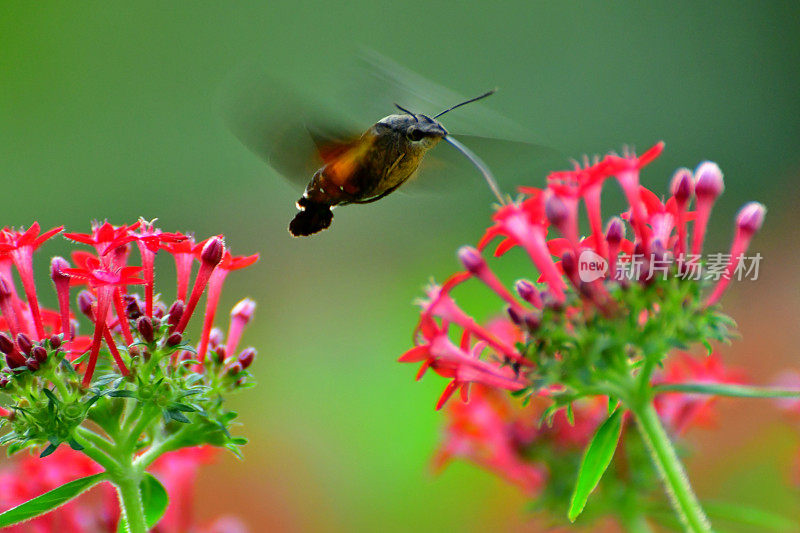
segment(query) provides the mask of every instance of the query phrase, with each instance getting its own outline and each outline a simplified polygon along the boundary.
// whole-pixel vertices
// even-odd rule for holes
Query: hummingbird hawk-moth
[[[294,236],[307,236],[328,228],[333,220],[332,208],[342,205],[371,203],[381,199],[396,190],[414,174],[427,151],[444,139],[463,152],[465,147],[450,137],[448,132],[437,119],[451,110],[493,94],[494,90],[453,106],[433,117],[420,113],[414,113],[396,105],[402,113],[389,115],[378,121],[358,138],[351,142],[320,147],[320,155],[324,163],[313,175],[297,205],[299,211],[289,225],[289,232]],[[470,152],[464,152],[467,157],[474,159],[494,190],[496,185],[483,164]]]
[[[268,164],[291,181],[305,186],[302,196],[295,204],[299,210],[288,227],[292,236],[308,236],[328,228],[333,220],[332,208],[345,205],[373,203],[394,192],[415,175],[428,152],[443,140],[455,148],[452,152],[478,169],[500,201],[505,201],[488,167],[478,156],[456,139],[438,119],[450,111],[494,94],[493,90],[453,105],[435,115],[430,115],[395,104],[398,112],[384,117],[360,134],[352,134],[357,127],[349,114],[331,118],[331,112],[348,106],[343,104],[314,106],[296,96],[297,90],[278,90],[280,82],[262,79],[253,84],[238,82],[236,104],[227,114],[230,128],[243,143],[266,160]],[[354,106],[363,114],[380,112],[374,107],[380,102],[411,101],[428,108],[442,101],[457,102],[457,95],[382,57],[373,54],[366,76],[353,76],[364,87],[344,91],[342,101],[355,96],[359,100]],[[454,123],[462,122],[456,135],[495,153],[504,152],[501,161],[523,162],[532,148],[539,153],[542,147],[520,138],[525,129],[502,117],[470,106],[467,113],[460,112],[450,120]],[[447,158],[448,149],[435,150],[437,159]],[[379,87],[369,87],[376,80]],[[431,171],[426,169],[426,182]]]

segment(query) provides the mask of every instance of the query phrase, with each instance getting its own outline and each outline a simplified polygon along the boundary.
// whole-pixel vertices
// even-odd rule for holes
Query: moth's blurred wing
[[[514,196],[518,186],[534,183],[541,183],[549,170],[566,167],[567,158],[559,151],[543,145],[501,138],[466,135],[453,136],[466,146],[484,162],[495,178],[502,192]],[[425,156],[417,174],[404,188],[407,193],[451,191],[454,187],[469,187],[486,186],[478,169],[459,150],[442,141]]]
[[[371,49],[363,49],[360,55],[353,84],[358,84],[356,90],[347,91],[349,98],[366,94],[371,97],[356,104],[378,117],[388,114],[386,107],[396,103],[416,113],[423,113],[433,116],[446,109],[492,88],[496,82],[490,81],[475,86],[473,94],[462,94],[449,89],[427,78]],[[508,139],[526,143],[541,143],[539,136],[507,117],[491,109],[491,100],[499,97],[492,96],[485,100],[467,105],[443,116],[441,120],[448,131],[458,137],[466,135]]]
[[[313,100],[297,96],[298,92],[263,74],[238,77],[235,83],[231,83],[223,99],[223,114],[225,122],[234,135],[250,150],[270,165],[273,169],[298,186],[304,188],[316,170],[332,157],[347,150],[358,138],[357,130],[326,110],[325,106],[312,104]]]

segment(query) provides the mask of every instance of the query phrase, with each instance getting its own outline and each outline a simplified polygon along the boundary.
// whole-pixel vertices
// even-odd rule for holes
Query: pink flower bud
[[[47,359],[47,351],[44,347],[40,346],[35,346],[31,352],[32,357],[39,363],[44,363]]]
[[[207,241],[203,247],[200,255],[201,261],[210,265],[215,266],[220,263],[223,257],[225,249],[223,240],[219,237],[212,237]]]
[[[77,297],[77,302],[79,310],[85,315],[91,319],[93,319],[93,308],[97,301],[95,297],[90,291],[86,290],[82,290]]]
[[[540,294],[537,288],[529,281],[522,279],[515,282],[515,288],[517,292],[522,299],[535,307],[540,308],[542,307],[542,303]]]
[[[167,346],[172,347],[176,346],[181,343],[182,339],[182,337],[181,333],[176,332],[174,333],[173,333],[167,338],[166,343]]]
[[[4,333],[0,333],[0,352],[7,354],[14,352],[14,346],[13,342],[9,336]]]
[[[142,316],[137,319],[136,323],[136,327],[143,340],[149,343],[154,341],[154,330],[152,322],[148,316]]]
[[[458,257],[466,269],[471,273],[477,275],[486,265],[485,261],[478,250],[470,246],[462,246],[458,252]]]
[[[676,202],[680,205],[685,205],[691,197],[694,192],[694,183],[692,179],[692,174],[690,170],[685,168],[682,168],[677,170],[673,176],[670,187],[670,191]]]
[[[29,370],[34,371],[38,370],[40,366],[38,361],[35,358],[31,357],[26,360],[26,364],[25,365]]]
[[[51,259],[50,273],[51,279],[57,284],[63,282],[68,282],[70,278],[63,270],[71,267],[69,264],[63,257],[56,256]]]
[[[33,345],[31,340],[25,333],[19,333],[16,340],[20,351],[26,355],[30,355]]]
[[[211,329],[209,336],[209,346],[212,350],[217,348],[223,341],[224,335],[221,329],[216,327]]]
[[[257,353],[255,349],[250,347],[241,352],[237,358],[237,362],[241,365],[242,369],[248,368],[252,363]]]
[[[763,204],[756,202],[750,202],[741,209],[737,215],[736,220],[737,227],[743,232],[753,234],[760,230],[764,220],[766,209]]]
[[[181,319],[185,309],[184,304],[182,300],[176,300],[170,307],[168,311],[168,323],[171,327],[171,330],[175,328],[179,323]]]
[[[242,325],[248,324],[252,319],[256,306],[256,302],[249,298],[245,298],[237,303],[231,310],[231,319],[238,319],[242,321]],[[218,330],[220,337],[222,336],[222,332]]]
[[[555,194],[549,194],[545,203],[545,215],[552,225],[561,228],[567,218],[570,214],[569,210],[563,200]]]
[[[52,335],[49,340],[50,340],[50,345],[53,349],[57,350],[61,345],[62,341],[62,336],[60,335]]]
[[[618,217],[612,217],[608,223],[606,229],[606,239],[609,244],[618,245],[625,236],[625,226],[622,220]]]
[[[241,373],[243,369],[242,365],[237,361],[231,365],[226,369],[226,374],[232,377],[234,377]]]
[[[216,362],[222,364],[226,358],[226,352],[225,347],[221,346],[218,346],[214,351],[215,356],[216,358]]]
[[[724,182],[722,172],[717,164],[709,161],[700,164],[695,171],[695,195],[699,198],[709,198],[714,199],[721,195],[724,190]]]
[[[13,352],[6,354],[6,361],[9,367],[13,369],[26,366],[26,361],[25,357],[18,352],[14,350]]]

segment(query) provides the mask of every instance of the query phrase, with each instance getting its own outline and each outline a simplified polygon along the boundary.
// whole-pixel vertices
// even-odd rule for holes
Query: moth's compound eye
[[[417,128],[408,128],[406,135],[409,140],[416,142],[422,140],[425,136],[421,130]]]

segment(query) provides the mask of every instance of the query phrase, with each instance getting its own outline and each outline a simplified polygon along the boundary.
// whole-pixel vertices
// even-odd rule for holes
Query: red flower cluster
[[[90,385],[101,347],[105,345],[111,353],[122,375],[127,375],[129,370],[114,338],[115,333],[120,333],[126,348],[135,342],[129,320],[135,320],[141,336],[152,335],[152,319],[164,317],[168,309],[154,301],[154,258],[162,250],[174,256],[177,269],[178,299],[170,309],[170,345],[178,345],[203,293],[208,286],[208,297],[199,352],[202,361],[209,346],[215,314],[223,282],[228,272],[253,264],[258,258],[257,254],[244,257],[232,256],[220,235],[198,243],[189,235],[163,232],[144,219],[130,225],[114,226],[109,223],[94,224],[89,234],[65,233],[67,239],[92,246],[95,252],[77,251],[72,253],[73,267],[62,257],[53,257],[51,264],[51,276],[58,298],[59,312],[41,309],[34,281],[32,263],[33,252],[47,240],[64,229],[60,226],[42,234],[37,222],[27,230],[3,229],[0,233],[0,350],[4,353],[9,373],[22,366],[35,371],[46,355],[44,340],[55,349],[60,347],[75,357],[90,350],[83,379],[83,386]],[[70,286],[87,285],[78,297],[78,307],[95,324],[92,338],[76,337],[76,326],[70,304]],[[141,266],[129,265],[131,243],[136,243],[141,259]],[[12,267],[16,267],[24,289],[25,300],[18,294],[12,275]],[[230,331],[238,341],[243,325],[241,319],[233,318]],[[145,298],[143,310],[138,296],[130,292],[130,286],[144,285]],[[185,304],[194,260],[200,263],[190,295]],[[250,363],[254,354],[247,350],[240,355],[238,363],[244,368]],[[233,355],[237,342],[228,342],[228,354]],[[252,312],[252,302],[248,300],[242,304]],[[1,376],[0,387],[5,386],[9,378]]]
[[[470,382],[512,391],[533,385],[523,370],[536,366],[515,343],[527,341],[539,327],[544,310],[565,308],[570,287],[581,299],[581,308],[566,308],[566,316],[595,310],[607,316],[625,313],[616,307],[609,293],[611,286],[652,282],[659,270],[684,272],[701,266],[699,259],[712,206],[724,188],[722,173],[715,163],[703,162],[694,172],[680,168],[673,176],[668,200],[664,201],[640,184],[639,171],[661,153],[664,143],[657,144],[640,156],[631,153],[613,154],[570,170],[550,173],[546,189],[521,187],[522,199],[499,208],[493,217],[494,223],[475,247],[463,247],[458,255],[466,270],[452,275],[444,284],[431,286],[421,304],[422,310],[415,338],[416,346],[400,357],[401,362],[422,362],[420,376],[429,368],[451,380],[438,403],[439,408],[458,389],[466,400]],[[450,296],[454,288],[471,279],[479,280],[505,302],[517,333],[504,340],[489,331],[458,306]],[[752,238],[763,223],[765,208],[754,201],[743,207],[736,219],[736,233],[723,274],[705,299],[707,307],[717,302],[729,283]],[[512,291],[505,287],[481,254],[497,238],[501,239],[493,253],[497,257],[518,246],[530,257],[538,275],[537,281],[519,280]],[[622,216],[609,219],[603,231],[601,193],[604,182],[613,176],[619,183],[630,207]],[[606,266],[597,276],[584,276],[581,269],[587,255]],[[579,203],[585,204],[591,235],[582,238],[579,234]],[[639,265],[630,280],[625,277],[624,270],[638,260]],[[625,220],[632,230],[633,239],[626,239]],[[450,340],[453,328],[460,342]],[[558,230],[559,236],[550,235],[551,226]],[[494,357],[481,357],[485,351]],[[694,200],[695,211],[688,210]]]
[[[216,451],[209,447],[183,449],[166,454],[158,459],[152,466],[152,472],[162,483],[170,495],[170,502],[166,514],[159,522],[157,530],[162,533],[183,533],[189,531],[200,533],[242,533],[247,530],[236,517],[222,517],[209,524],[197,524],[194,515],[194,487],[199,467],[212,461]],[[101,468],[84,454],[62,447],[50,456],[41,458],[28,455],[17,457],[0,469],[0,512],[5,511],[70,481],[101,472]],[[119,516],[119,507],[116,493],[110,484],[104,482],[98,487],[51,512],[19,525],[4,530],[13,533],[65,531],[77,533],[117,532]]]

